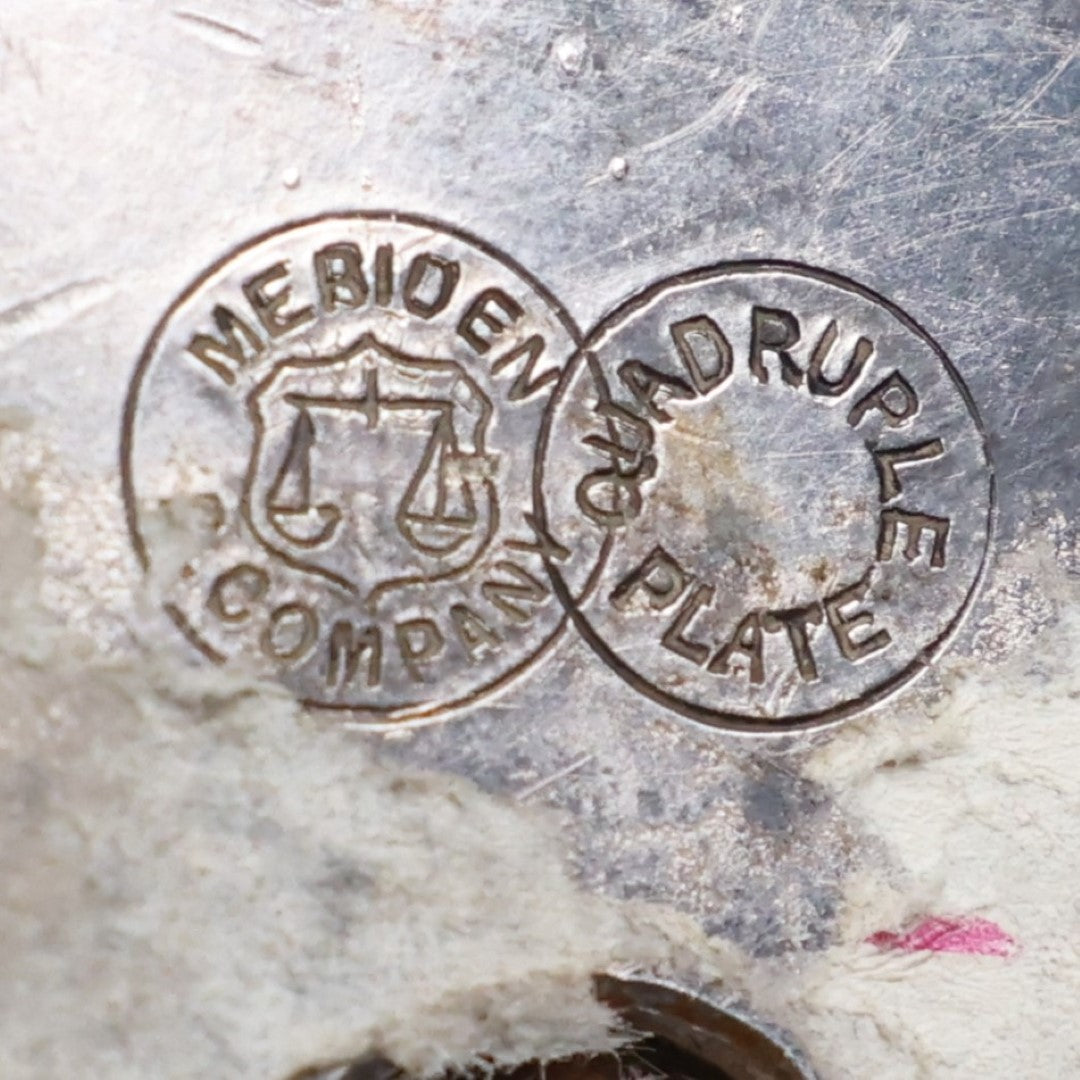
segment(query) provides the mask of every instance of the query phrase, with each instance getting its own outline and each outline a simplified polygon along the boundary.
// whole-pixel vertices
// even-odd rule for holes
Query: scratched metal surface
[[[68,587],[57,601],[108,644],[177,633],[163,614],[144,612],[135,600],[140,574],[124,529],[116,466],[123,403],[138,353],[158,318],[186,284],[229,249],[285,222],[335,210],[391,209],[435,217],[478,235],[532,271],[586,329],[627,296],[683,268],[725,259],[785,259],[829,268],[889,297],[935,336],[966,381],[987,428],[998,481],[998,552],[1013,544],[1026,524],[1064,515],[1063,546],[1075,545],[1077,258],[1077,7],[1069,0],[988,3],[765,0],[619,3],[403,0],[182,0],[7,0],[0,15],[0,82],[4,162],[0,177],[2,403],[44,418],[50,434],[81,471],[52,514],[73,535]],[[489,790],[567,810],[583,880],[613,895],[670,901],[757,956],[816,949],[828,942],[844,877],[863,843],[816,785],[799,775],[805,737],[761,743],[698,727],[632,692],[569,632],[555,652],[498,698],[452,720],[379,740],[386,754],[463,773]],[[952,650],[974,658],[988,611],[978,599]],[[936,688],[933,672],[894,707],[918,711]]]

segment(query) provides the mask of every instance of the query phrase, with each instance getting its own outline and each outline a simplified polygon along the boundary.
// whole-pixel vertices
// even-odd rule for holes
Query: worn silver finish
[[[541,15],[516,3],[226,3],[209,13],[184,7],[60,4],[44,30],[39,0],[7,5],[6,79],[35,107],[8,112],[10,163],[5,172],[5,403],[47,419],[58,449],[81,468],[53,512],[54,562],[69,578],[58,603],[107,645],[177,636],[164,612],[144,619],[130,593],[144,580],[125,524],[117,477],[122,411],[140,351],[169,304],[199,272],[253,237],[328,211],[376,207],[430,216],[483,237],[543,281],[586,329],[625,299],[684,269],[721,260],[780,258],[834,270],[888,297],[931,333],[961,372],[984,421],[999,483],[997,554],[1018,544],[1029,528],[1054,522],[1064,563],[1076,570],[1075,290],[1076,18],[1073,3],[1039,0],[1010,5],[834,2],[632,4],[617,11],[582,0],[546,4]],[[844,874],[861,855],[857,832],[796,766],[809,737],[760,745],[701,728],[632,690],[569,633],[541,667],[469,715],[385,742],[385,753],[468,775],[486,788],[568,811],[584,882],[617,896],[650,896],[695,914],[709,931],[761,954],[798,953],[830,941]],[[1000,583],[1021,599],[1000,615],[987,589],[951,648],[957,658],[1043,647],[1058,612],[1027,579]],[[916,714],[939,688],[933,671],[898,703]],[[135,135],[140,154],[116,154]]]
[[[804,268],[757,262],[688,272],[658,283],[600,322],[571,366],[554,401],[539,454],[545,526],[565,556],[550,563],[561,596],[599,656],[645,695],[692,718],[758,732],[833,721],[883,699],[923,670],[957,627],[981,575],[992,526],[993,487],[983,431],[967,391],[939,347],[902,312],[850,282]]]
[[[46,494],[42,528],[52,605],[105,648],[138,660],[140,644],[178,641],[176,626],[160,605],[142,605],[145,574],[129,532],[119,478],[124,409],[141,351],[170,304],[204,268],[291,222],[344,211],[386,208],[463,228],[535,275],[586,330],[627,299],[688,268],[722,261],[778,259],[828,269],[887,297],[930,333],[960,372],[983,421],[997,480],[998,515],[986,582],[947,654],[974,669],[1010,654],[1039,667],[1060,651],[1067,602],[1039,565],[1004,561],[1038,537],[1063,573],[1080,573],[1077,404],[1077,14],[1074,0],[974,3],[925,0],[775,0],[596,3],[591,0],[294,0],[167,4],[154,0],[5,0],[0,18],[0,87],[5,166],[0,172],[2,406],[34,420],[66,470]],[[581,880],[594,891],[671,905],[756,961],[789,956],[793,971],[836,939],[850,873],[888,858],[803,767],[822,735],[753,739],[694,723],[619,679],[579,634],[568,632],[520,678],[445,723],[355,735],[385,757],[464,775],[488,791],[563,812]],[[135,407],[135,458],[178,444],[220,477],[234,509],[252,456],[251,421],[214,382],[196,404],[189,395],[195,374],[147,387],[167,424]],[[889,715],[918,719],[943,693],[937,665],[889,702]],[[444,704],[489,685],[495,661],[479,678],[460,665],[424,690]],[[980,459],[950,506],[985,513],[988,481]],[[173,603],[184,561],[157,560],[148,538],[145,553]],[[502,627],[520,639],[514,663],[538,649],[546,633]],[[147,503],[201,489],[202,475],[167,490],[150,483]],[[398,694],[353,703],[400,706],[406,681],[399,671]],[[306,696],[326,675],[313,668],[294,686]],[[249,657],[262,653],[258,635],[234,643]],[[214,507],[195,504],[193,522],[214,521]],[[129,497],[146,481],[136,461]],[[1076,1053],[1073,1033],[1060,1031],[1062,1049]],[[760,415],[780,428],[771,404]]]

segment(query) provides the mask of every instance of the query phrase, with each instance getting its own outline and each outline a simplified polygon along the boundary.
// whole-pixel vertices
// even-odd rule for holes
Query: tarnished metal
[[[43,471],[41,537],[49,605],[109,654],[143,666],[149,649],[185,647],[192,662],[255,663],[316,709],[319,723],[380,728],[355,735],[385,761],[466,776],[488,792],[562,813],[580,882],[608,896],[667,905],[759,967],[786,957],[795,973],[839,937],[853,871],[889,863],[876,837],[804,766],[825,736],[796,729],[851,717],[921,719],[944,698],[939,646],[960,669],[1017,656],[1036,677],[1063,649],[1068,600],[1030,552],[1036,536],[1056,574],[1079,571],[1076,366],[1077,18],[1073,0],[1000,3],[590,0],[223,0],[211,3],[5,0],[0,18],[2,404],[6,415],[32,419],[56,469]],[[895,370],[921,406],[893,429],[886,406],[905,411],[904,388],[868,399]],[[26,784],[35,812],[69,820],[62,792]],[[850,389],[828,393],[865,339],[874,348]],[[1049,994],[1015,999],[1017,1024],[1046,1011]],[[1055,1063],[1075,1052],[1075,1036],[1059,1027]],[[604,392],[632,417],[597,416]],[[526,374],[534,332],[545,342],[531,381]]]

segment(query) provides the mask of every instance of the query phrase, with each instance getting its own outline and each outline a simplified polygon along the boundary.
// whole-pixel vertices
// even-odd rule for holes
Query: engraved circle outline
[[[202,271],[177,295],[154,325],[131,376],[123,407],[119,453],[120,480],[126,527],[138,562],[144,574],[150,569],[149,553],[139,526],[132,455],[135,423],[142,385],[164,333],[178,310],[204,288],[216,274],[250,251],[287,233],[335,221],[397,223],[438,232],[472,247],[511,272],[549,309],[571,340],[574,350],[561,366],[560,379],[583,343],[583,334],[575,319],[549,288],[512,256],[475,234],[434,217],[386,209],[329,211],[298,219],[265,230],[231,248]],[[390,706],[361,706],[297,698],[302,707],[338,714],[354,714],[349,726],[380,731],[419,726],[447,719],[492,694],[498,693],[546,657],[558,642],[568,622],[567,607],[563,603],[563,614],[553,631],[523,659],[492,680],[449,702],[405,702]],[[214,664],[225,665],[229,658],[209,644],[176,606],[166,602],[163,609],[189,644]],[[537,456],[548,413],[546,405],[533,449],[534,494]],[[532,509],[541,523],[544,511],[534,503]]]
[[[535,460],[533,501],[541,529],[551,536],[543,490],[552,421],[596,339],[620,327],[671,290],[737,275],[783,272],[844,290],[879,306],[932,350],[956,389],[976,429],[989,482],[986,521],[986,537],[975,574],[961,604],[943,631],[898,671],[856,697],[825,708],[781,718],[754,718],[742,713],[696,705],[659,688],[627,664],[600,635],[574,601],[557,567],[545,558],[545,566],[556,593],[583,639],[610,669],[644,697],[692,721],[734,734],[779,738],[796,732],[826,730],[854,715],[880,705],[925,672],[932,661],[951,643],[967,616],[986,575],[997,522],[997,487],[987,430],[966,383],[941,346],[922,325],[890,299],[845,275],[791,260],[751,259],[708,263],[661,279],[620,302],[588,331],[581,346],[566,365],[545,412]],[[589,596],[611,551],[611,530],[603,542],[581,600]]]

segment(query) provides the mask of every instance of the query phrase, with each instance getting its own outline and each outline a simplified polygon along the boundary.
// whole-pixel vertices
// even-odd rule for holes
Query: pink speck
[[[926,951],[930,952],[1003,957],[1013,956],[1018,950],[1018,942],[995,923],[978,917],[953,918],[928,917],[909,930],[901,933],[881,930],[867,938],[868,943],[883,949],[911,952]]]

